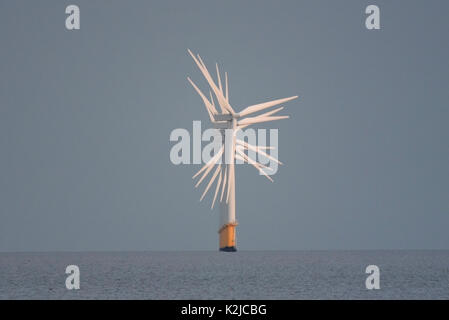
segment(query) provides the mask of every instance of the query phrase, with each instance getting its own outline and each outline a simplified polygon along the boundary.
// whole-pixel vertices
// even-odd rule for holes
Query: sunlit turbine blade
[[[227,113],[228,110],[231,114],[235,115],[235,113],[231,106],[229,104],[224,97],[222,93],[213,80],[207,68],[199,55],[198,54],[198,59],[194,56],[192,52],[188,49],[189,54],[191,55],[200,70],[216,96],[219,104],[222,109],[222,113]],[[199,59],[200,61],[197,60]]]
[[[282,110],[285,107],[281,107],[276,109],[265,113],[257,116],[253,118],[266,117],[264,116],[269,116],[277,112]],[[241,130],[250,125],[252,124],[245,124],[243,125],[238,125],[237,129],[240,130]]]
[[[210,166],[212,165],[212,162],[210,161],[204,165],[192,178],[193,179],[194,179],[205,170]]]
[[[241,155],[244,158],[245,162],[249,163],[253,162],[251,163],[255,164],[258,169],[264,169],[273,170],[273,169],[251,158],[242,151],[243,147],[241,145],[239,149],[237,146],[237,153]]]
[[[254,105],[247,107],[238,114],[242,117],[248,115],[252,113],[257,112],[270,107],[298,98],[298,96],[294,96],[286,98],[280,99]]]
[[[218,164],[217,168],[214,173],[207,186],[202,195],[200,199],[201,202],[202,200],[206,194],[210,187],[213,183],[217,176],[220,170],[220,166]]]
[[[218,82],[218,85],[221,93],[223,94],[223,90],[222,86],[221,79],[219,71],[218,63],[216,63],[216,70]]]
[[[271,146],[257,146],[257,147],[250,144],[242,140],[238,139],[236,139],[236,141],[238,144],[245,145],[249,145],[255,148],[264,149],[264,150],[268,149],[272,150],[270,149],[275,149],[275,147]]]
[[[247,162],[240,154],[236,154],[236,159],[241,160],[243,162]]]
[[[222,173],[221,164],[220,166],[220,171],[217,183],[215,192],[213,200],[211,207],[211,209],[213,209],[218,193],[222,179]]]
[[[228,76],[226,71],[225,73],[225,98],[228,103],[229,103],[229,99],[228,86]]]
[[[201,91],[192,80],[188,77],[188,80],[200,96],[202,99],[210,118],[211,122],[215,123],[215,121],[213,117],[214,111],[216,112],[217,111],[213,109],[215,109],[209,101]]]
[[[217,87],[210,74],[205,64],[202,60],[199,54],[198,53],[198,58],[202,67],[199,66],[202,73],[211,88],[214,92],[216,96],[221,109],[222,109],[222,113],[228,113],[227,109],[225,107],[226,102],[225,104],[224,98],[221,92]],[[193,56],[192,52],[191,55]]]
[[[204,74],[204,67],[201,61],[200,63],[199,60],[197,60],[202,58],[198,57],[200,56],[197,57],[199,58],[197,59],[194,55],[191,51],[192,50],[188,49],[189,54],[190,54],[194,61],[197,65],[201,72]]]
[[[247,160],[248,163],[252,165],[261,172],[262,172],[262,174],[272,182],[274,182],[272,178],[268,175],[265,172],[260,166],[264,166],[250,158],[245,155],[247,157],[242,157]],[[239,154],[242,156],[244,156],[241,153]]]
[[[188,80],[202,99],[207,109],[208,109],[213,113],[214,109],[211,103],[198,87],[196,85],[188,76],[187,78]]]
[[[224,107],[226,110],[234,116],[236,115],[235,112],[228,102],[225,99]]]
[[[211,164],[203,174],[202,176],[195,186],[195,188],[197,188],[205,178],[212,169],[215,164],[215,162],[212,164]]]
[[[241,130],[251,125],[249,124],[245,125],[237,125],[236,131]]]
[[[209,90],[211,101],[212,106],[214,111],[214,114],[218,114],[218,111],[216,110],[215,103],[213,97],[212,92]]]
[[[247,143],[246,142],[241,140],[237,140],[237,142],[238,144],[246,147],[247,149],[252,150],[259,153],[267,158],[276,162],[281,165],[282,165],[282,162],[281,162],[277,159],[263,151],[260,147],[257,147]]]
[[[243,119],[238,121],[238,125],[247,125],[260,123],[278,120],[285,119],[289,118],[289,116],[269,116],[267,117],[252,117]]]
[[[278,112],[284,109],[284,107],[280,107],[278,108],[265,113],[259,115],[254,118],[260,117],[264,117],[273,115],[273,114]]]
[[[248,157],[243,157],[243,154],[239,153],[236,154],[236,159],[238,159],[246,163],[248,163],[254,166],[257,170],[262,171],[263,174],[265,172],[262,170],[267,169],[272,170],[272,169],[254,161],[254,160]],[[271,177],[270,180],[272,181]],[[249,162],[248,160],[249,158]]]
[[[223,154],[224,146],[222,146],[217,154],[206,163],[192,178],[193,179],[203,172],[206,169],[213,164],[215,164],[215,159],[216,157],[218,162],[218,158],[221,156],[222,152]]]
[[[274,181],[263,169],[259,169],[259,173],[260,172],[268,179],[272,182],[274,182]]]
[[[197,57],[199,61],[203,68],[207,68],[206,67],[199,54],[197,54]]]
[[[197,54],[198,59],[200,62],[204,70],[207,70],[207,68],[204,62],[199,54]]]
[[[222,202],[225,189],[227,180],[227,167],[228,166],[224,165],[225,170],[224,175],[222,187],[221,197],[220,198],[220,202]]]
[[[244,162],[252,165],[257,169],[260,171],[264,170],[265,169],[272,170],[272,169],[259,163],[248,157],[244,157],[244,154],[240,153],[237,153],[236,155],[236,159],[238,159]],[[249,162],[248,160],[249,158]]]

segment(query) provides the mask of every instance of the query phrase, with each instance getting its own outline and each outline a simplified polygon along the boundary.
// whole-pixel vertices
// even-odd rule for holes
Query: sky
[[[448,22],[449,2],[445,1],[241,1],[136,1],[21,1],[3,0],[0,6],[0,251],[189,250],[218,250],[218,210],[210,211],[211,194],[199,203],[202,190],[195,189],[191,178],[201,165],[175,165],[170,162],[170,133],[177,128],[192,130],[192,121],[201,119],[204,129],[210,124],[202,102],[187,80],[188,75],[205,91],[207,84],[187,52],[187,47],[200,54],[211,70],[216,61],[229,75],[230,104],[237,110],[263,101],[297,95],[299,99],[286,103],[283,112],[291,117],[262,127],[279,129],[279,158],[283,162],[271,183],[249,165],[236,166],[237,248],[245,250],[449,249],[449,63]],[[65,8],[72,3],[80,6],[81,30],[67,31]],[[379,5],[381,30],[367,30],[365,8],[371,4]]]

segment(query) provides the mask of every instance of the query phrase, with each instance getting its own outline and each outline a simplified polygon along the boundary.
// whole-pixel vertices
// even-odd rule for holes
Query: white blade
[[[225,73],[225,98],[228,103],[229,103],[229,99],[228,86],[228,76],[226,71]]]
[[[206,67],[204,63],[198,53],[197,56],[198,60],[203,68],[207,68]]]
[[[237,125],[237,127],[236,131],[239,130],[241,130],[249,126],[249,124],[245,125]]]
[[[267,112],[256,117],[253,118],[256,118],[263,117],[272,115],[273,114],[277,112],[282,110],[285,107],[281,107],[279,108],[278,108],[274,110]],[[239,130],[243,129],[251,124],[247,124],[245,125],[239,125],[238,128]]]
[[[219,75],[218,68],[218,64],[217,67],[217,73],[219,85],[219,87],[217,87],[210,74],[207,68],[198,55],[199,58],[204,67],[203,70],[203,74],[216,96],[221,109],[223,114],[228,113],[232,113],[230,114],[235,115],[235,113],[233,109],[230,105],[227,100],[223,95],[223,91],[221,83],[221,79]]]
[[[210,187],[212,185],[220,170],[220,166],[217,166],[217,168],[214,173],[207,186],[202,195],[200,199],[201,202],[202,200],[206,194]]]
[[[212,106],[214,111],[214,114],[218,114],[218,112],[215,107],[215,103],[212,95],[212,92],[209,90],[211,101]]]
[[[227,113],[227,111],[234,115],[235,113],[231,106],[229,105],[221,92],[214,82],[200,56],[198,54],[198,59],[194,56],[192,52],[188,49],[189,54],[190,54],[200,70],[216,96],[223,113]],[[199,59],[200,61],[197,60]]]
[[[252,113],[257,112],[270,107],[298,98],[298,96],[292,96],[292,97],[274,100],[269,102],[262,103],[250,106],[246,108],[239,113],[241,117],[245,116]]]
[[[212,169],[215,164],[214,162],[213,164],[211,164],[203,174],[202,176],[195,186],[195,188],[197,188],[205,178]]]
[[[189,77],[188,76],[188,80],[200,96],[202,99],[210,118],[212,122],[216,122],[215,121],[213,117],[213,114],[217,112],[216,111],[215,109],[209,101],[201,91]]]
[[[221,79],[218,66],[218,63],[216,63],[216,70],[218,82],[219,89],[222,94],[223,94],[223,90],[222,86]]]
[[[209,166],[205,172],[204,172],[202,177],[200,179],[195,186],[195,188],[197,188],[208,174],[216,163],[218,162],[219,158],[220,157],[215,157],[210,160],[214,160]],[[219,152],[220,156],[221,156],[221,151],[220,154]]]
[[[223,152],[224,148],[224,146],[222,146],[218,153],[205,164],[192,178],[193,179],[199,175],[202,172],[209,167],[217,162],[219,157],[220,157]],[[218,159],[215,159],[216,158]]]
[[[218,179],[216,188],[212,204],[211,209],[213,209],[217,196],[220,186],[222,179],[222,171],[220,168],[220,171]]]
[[[265,172],[260,166],[260,164],[256,162],[252,159],[248,157],[246,157],[246,159],[242,157],[238,158],[244,161],[244,160],[248,159],[247,160],[247,162],[252,165],[257,169],[266,177],[272,182],[273,182],[273,179],[268,175]]]
[[[253,124],[266,122],[278,120],[285,119],[289,118],[289,116],[270,116],[266,117],[252,117],[243,119],[238,121],[238,125],[248,125]]]
[[[278,108],[265,113],[259,115],[255,118],[260,117],[264,117],[273,115],[273,114],[278,112],[284,109],[284,107],[280,107]]]
[[[263,149],[264,150],[268,149],[272,150],[270,149],[275,149],[275,147],[271,146],[257,146],[257,147],[250,144],[242,140],[238,139],[236,139],[236,142],[242,145],[249,145],[255,148]]]
[[[282,162],[263,151],[262,151],[260,147],[256,147],[245,142],[241,140],[237,140],[237,143],[247,148],[248,149],[255,151],[272,160],[276,162],[281,165],[282,165]]]
[[[243,146],[237,146],[237,156],[239,153],[242,158],[243,156],[244,162],[251,163],[253,163],[258,169],[262,169],[273,170],[273,169],[263,164],[258,162],[255,160],[251,158],[242,151],[243,150]]]
[[[227,178],[227,167],[225,164],[225,171],[223,181],[222,190],[220,200],[220,202],[222,202],[225,189]]]

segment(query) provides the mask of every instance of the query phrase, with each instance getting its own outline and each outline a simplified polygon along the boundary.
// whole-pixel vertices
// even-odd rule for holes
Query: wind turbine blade
[[[243,119],[238,121],[238,125],[248,125],[253,124],[266,122],[278,120],[285,119],[289,118],[289,116],[270,116],[266,117],[252,117]]]
[[[218,87],[217,87],[205,65],[200,56],[198,54],[198,59],[194,56],[192,52],[188,49],[189,54],[190,54],[200,70],[216,96],[223,113],[227,113],[227,111],[234,115],[235,113],[231,106],[229,104],[224,97],[222,93]]]
[[[212,169],[215,164],[214,162],[213,164],[211,164],[203,174],[202,176],[195,186],[195,188],[197,188],[208,174]]]
[[[196,58],[198,57],[195,57],[195,56],[190,49],[187,49],[187,50],[199,68],[201,71],[203,68],[203,64],[201,62],[200,63],[198,59],[200,59],[200,57]]]
[[[199,54],[198,55],[199,62],[202,66],[203,67],[199,69],[203,74],[203,75],[216,96],[223,113],[227,113],[226,109],[223,102],[221,98],[224,100],[223,96],[220,89],[218,88],[217,87],[210,74],[205,64],[201,58]]]
[[[243,110],[239,113],[241,117],[248,115],[252,113],[257,112],[270,107],[298,98],[298,96],[294,96],[286,98],[280,99],[254,105],[248,107]]]
[[[226,71],[225,73],[225,98],[228,103],[229,103],[229,99],[228,86],[228,76]]]
[[[197,57],[199,61],[203,68],[207,68],[206,67],[199,54],[197,54]]]
[[[262,165],[250,158],[245,155],[247,157],[243,157],[242,153],[239,154],[242,156],[240,159],[247,160],[248,163],[252,165],[257,169],[267,178],[272,182],[274,182],[272,178],[268,175],[265,172],[260,166],[264,166]]]
[[[199,175],[202,172],[209,167],[213,162],[214,164],[215,157],[219,158],[223,152],[224,148],[224,146],[222,146],[218,153],[205,164],[192,178],[193,179]]]
[[[252,118],[250,119],[255,119],[257,118],[269,116],[277,112],[282,110],[285,107],[282,107],[275,109],[271,111],[265,113]],[[238,125],[238,129],[240,129],[240,130],[250,125],[251,124],[245,124],[243,125]],[[247,119],[249,119],[248,117]]]
[[[207,186],[202,195],[200,199],[201,202],[202,200],[206,194],[210,187],[212,185],[220,170],[220,166],[217,166],[217,168],[214,173]]]
[[[236,159],[238,159],[244,162],[248,162],[239,154],[236,154]]]
[[[273,114],[278,112],[284,109],[284,107],[281,107],[270,111],[257,116],[256,118],[259,117],[264,117],[273,115]]]
[[[206,66],[199,55],[198,56],[199,58],[204,67],[202,71],[204,76],[217,97],[218,102],[222,110],[222,113],[230,113],[235,116],[235,112],[228,102],[228,101],[223,95],[223,90],[221,82],[221,79],[218,68],[218,64],[216,64],[219,87],[217,87],[217,86],[213,80]]]
[[[275,149],[275,147],[271,146],[257,146],[257,147],[250,144],[242,140],[238,139],[236,139],[236,141],[238,144],[245,145],[249,145],[254,147],[257,148],[266,150],[267,149]]]
[[[207,68],[204,62],[199,54],[197,54],[198,59],[200,62],[203,68],[203,70],[206,70],[207,72]]]
[[[241,130],[249,126],[249,124],[245,125],[237,125],[237,130]]]
[[[221,79],[219,71],[218,63],[216,63],[216,70],[218,82],[219,89],[222,94],[223,94],[223,90],[222,86]]]
[[[273,169],[263,164],[258,162],[255,160],[251,158],[243,152],[241,148],[243,148],[241,145],[239,149],[237,146],[237,153],[240,154],[241,158],[242,156],[244,160],[244,162],[255,165],[257,169],[266,169],[271,170]],[[237,157],[237,154],[236,155]]]
[[[266,173],[263,169],[259,169],[259,173],[260,172],[268,179],[272,182],[274,182],[272,178],[267,174]]]
[[[214,109],[215,109],[209,101],[201,91],[192,80],[188,77],[188,80],[200,96],[201,97],[212,122],[215,122],[214,117],[213,119]]]
[[[277,159],[263,151],[259,149],[257,149],[257,152],[267,158],[279,164],[279,165],[283,165],[283,163]]]
[[[221,164],[220,166],[220,171],[218,179],[216,188],[212,204],[211,209],[215,208],[214,207],[214,206],[217,196],[220,186],[222,178],[222,173]]]
[[[246,147],[247,149],[255,151],[268,158],[276,162],[281,165],[283,164],[283,163],[279,161],[279,160],[268,154],[262,150],[261,151],[261,147],[257,147],[245,142],[246,141],[238,140],[237,139],[237,143],[242,146]],[[267,148],[266,146],[265,148]]]
[[[227,167],[226,165],[224,166],[225,168],[223,182],[222,186],[222,190],[220,200],[220,202],[222,202],[225,189],[226,185],[227,177]]]
[[[212,92],[209,90],[211,101],[212,106],[214,111],[214,114],[218,114],[218,112],[215,107],[215,103],[212,95]]]

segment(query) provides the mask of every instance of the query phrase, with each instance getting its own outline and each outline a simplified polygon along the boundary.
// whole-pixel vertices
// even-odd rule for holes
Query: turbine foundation
[[[220,228],[218,232],[219,234],[219,251],[233,252],[237,251],[236,247],[235,234],[236,236],[235,228],[237,225],[236,221],[232,223],[229,223],[224,225]]]

